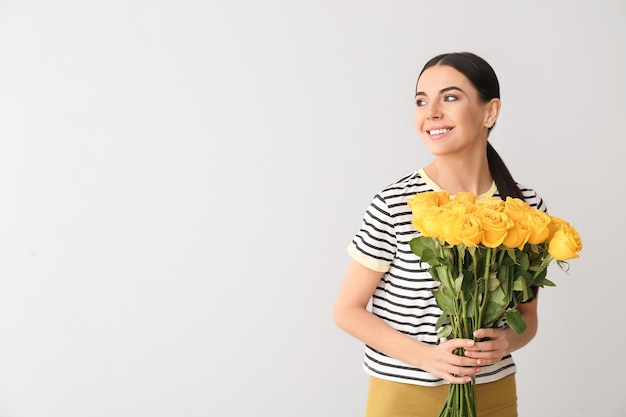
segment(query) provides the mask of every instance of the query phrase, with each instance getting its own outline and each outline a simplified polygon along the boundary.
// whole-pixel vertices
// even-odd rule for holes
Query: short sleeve
[[[548,209],[545,202],[538,194],[535,190],[524,186],[520,184],[518,184],[523,196],[526,203],[532,207],[536,209],[547,213]]]
[[[354,237],[352,241],[348,246],[348,251],[351,257],[356,261],[370,269],[381,272],[387,272],[396,254],[396,239],[395,224],[385,199],[378,193],[366,210],[362,220],[361,227]]]

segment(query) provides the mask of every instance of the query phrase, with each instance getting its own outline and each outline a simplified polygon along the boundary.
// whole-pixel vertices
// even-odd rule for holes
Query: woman
[[[481,58],[465,52],[439,55],[428,62],[419,75],[416,90],[415,126],[434,159],[431,163],[395,182],[378,193],[364,215],[362,226],[348,247],[351,259],[333,311],[334,321],[340,328],[365,343],[364,369],[370,376],[366,417],[436,417],[448,392],[446,383],[464,384],[476,376],[478,416],[517,417],[515,366],[510,353],[526,345],[535,336],[537,328],[537,298],[518,307],[528,327],[520,336],[509,328],[479,329],[474,335],[480,342],[469,339],[455,339],[439,342],[436,335],[436,321],[441,313],[432,294],[437,285],[407,243],[419,234],[411,224],[411,211],[407,205],[407,199],[419,192],[446,190],[452,195],[458,192],[472,192],[480,197],[495,196],[504,199],[508,196],[522,198],[531,206],[545,211],[546,207],[537,193],[516,183],[503,162],[488,141],[489,134],[497,119],[501,105],[498,80],[491,66]],[[465,356],[454,355],[454,350],[461,347],[465,349]]]

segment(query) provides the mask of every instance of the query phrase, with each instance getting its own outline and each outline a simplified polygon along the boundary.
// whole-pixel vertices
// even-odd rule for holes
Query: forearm
[[[475,341],[468,339],[454,339],[438,345],[433,345],[419,341],[395,329],[367,309],[369,302],[381,279],[381,273],[367,268],[355,261],[351,261],[333,310],[333,319],[337,326],[349,334],[371,347],[389,356],[433,374],[452,383],[465,383],[471,380],[470,375],[478,373],[477,360],[459,356],[454,353],[458,348],[473,346]]]
[[[394,329],[367,309],[369,302],[380,281],[382,273],[368,268],[353,260],[349,264],[343,284],[333,309],[333,319],[337,326],[349,334],[375,349],[387,355],[419,367],[423,352],[428,346]]]
[[[509,343],[509,352],[513,352],[520,349],[529,343],[535,336],[537,332],[538,326],[537,304],[538,302],[538,288],[535,291],[535,297],[529,302],[518,305],[517,309],[519,310],[526,324],[525,330],[520,334],[518,334],[510,328],[505,329]]]
[[[391,327],[382,320],[364,308],[356,307],[336,309],[332,315],[337,326],[349,334],[371,347],[389,356],[403,361],[417,367],[422,367],[422,362],[425,356],[424,353],[429,346],[410,337],[402,333]]]
[[[527,321],[527,326],[525,330],[520,334],[518,334],[510,328],[505,328],[506,335],[509,345],[509,353],[513,352],[520,349],[526,345],[533,339],[536,334],[537,330],[537,320],[530,320],[530,322]]]

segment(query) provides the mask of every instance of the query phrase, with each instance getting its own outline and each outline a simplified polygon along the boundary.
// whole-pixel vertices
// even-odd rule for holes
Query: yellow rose
[[[533,244],[537,244],[544,243],[548,238],[550,234],[550,230],[547,226],[550,224],[551,220],[550,216],[544,212],[536,209],[532,209],[528,214],[528,216],[531,226],[531,234],[528,239],[528,243]]]
[[[549,232],[549,234],[547,240],[549,241],[554,235],[554,234],[564,226],[571,226],[570,223],[561,218],[554,216],[550,216],[551,221],[548,226]]]
[[[452,235],[451,239],[456,242],[460,242],[469,247],[474,247],[479,245],[483,237],[483,230],[480,225],[480,222],[474,213],[466,213],[456,217],[453,224],[450,225],[450,230]]]
[[[427,210],[431,207],[437,207],[445,204],[450,201],[448,191],[439,191],[437,192],[433,191],[429,192],[418,193],[407,200],[407,204],[412,212],[412,223],[415,228],[420,231],[423,235],[433,237],[425,231],[424,220]]]
[[[487,208],[483,207],[478,209],[475,213],[480,221],[483,232],[482,244],[487,247],[494,248],[500,246],[506,237],[508,230],[513,227],[514,223],[504,212],[500,212]]]
[[[504,211],[511,220],[517,221],[525,218],[527,213],[533,209],[523,200],[517,198],[507,197],[505,202]]]
[[[455,235],[455,230],[457,219],[458,219],[469,212],[465,211],[472,207],[469,203],[465,203],[453,204],[454,200],[451,201],[451,202],[445,205],[438,221],[438,229],[440,233],[439,239],[453,245],[457,245],[463,242]]]
[[[531,225],[529,221],[525,220],[520,220],[515,222],[512,228],[507,231],[507,235],[501,245],[511,249],[516,248],[522,250],[524,246],[528,241],[531,234]]]
[[[432,206],[425,210],[421,213],[420,217],[413,219],[413,224],[424,236],[436,238],[440,238],[440,226],[441,218],[445,210],[443,208],[436,206]]]
[[[456,210],[454,211],[460,210],[464,213],[471,213],[476,209],[476,205],[468,201],[454,199],[446,203],[443,207],[450,210]]]
[[[423,208],[419,207],[421,208],[414,208],[412,211],[412,225],[419,231],[423,234],[424,230],[424,217],[427,210],[427,208]]]
[[[482,241],[483,233],[480,221],[473,212],[468,214],[464,214],[457,218],[455,223],[452,228],[454,235],[454,239],[459,241],[469,247],[476,247]]]
[[[576,229],[568,224],[563,224],[560,229],[555,232],[550,241],[548,251],[554,258],[560,261],[565,261],[570,259],[579,258],[578,252],[582,251],[582,241]]]
[[[484,207],[489,208],[496,211],[503,211],[505,206],[505,202],[502,199],[494,197],[485,197],[477,202],[478,206],[480,207]]]
[[[432,191],[430,192],[426,192],[418,193],[412,197],[407,200],[407,204],[411,210],[422,208],[427,208],[433,206],[441,206],[445,204],[450,201],[449,192],[445,191]]]
[[[473,204],[476,202],[477,197],[474,193],[468,192],[457,192],[454,196],[454,200],[457,201],[461,202],[465,202]]]

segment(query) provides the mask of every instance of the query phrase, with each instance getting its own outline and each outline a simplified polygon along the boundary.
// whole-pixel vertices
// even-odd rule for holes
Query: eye
[[[457,96],[453,95],[446,95],[443,97],[443,101],[445,102],[449,102],[456,101],[458,99]]]
[[[426,103],[427,102],[423,99],[418,99],[420,98],[416,99],[416,103],[417,107],[421,107],[425,105]]]

